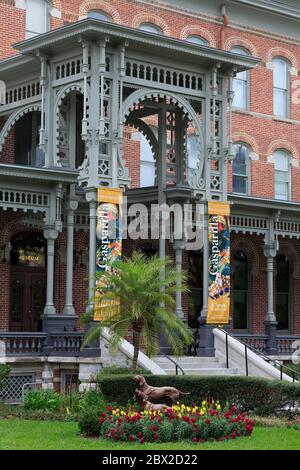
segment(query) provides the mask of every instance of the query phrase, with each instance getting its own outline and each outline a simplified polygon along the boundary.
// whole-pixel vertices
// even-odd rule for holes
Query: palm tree
[[[84,345],[99,339],[103,328],[109,328],[111,335],[111,350],[112,354],[116,352],[122,339],[132,332],[134,351],[132,366],[133,371],[137,368],[138,356],[141,345],[145,346],[146,354],[151,357],[159,352],[159,334],[163,334],[173,354],[180,355],[193,339],[192,333],[188,326],[175,315],[175,296],[177,281],[180,276],[181,292],[187,292],[185,272],[177,273],[170,259],[161,260],[157,257],[147,258],[139,252],[134,252],[132,257],[116,263],[112,272],[104,272],[96,281],[95,298],[95,309],[100,308],[103,320],[92,326],[85,336]]]

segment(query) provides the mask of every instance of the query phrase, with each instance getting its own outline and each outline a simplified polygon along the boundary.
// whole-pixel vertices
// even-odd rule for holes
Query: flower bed
[[[101,413],[99,424],[99,436],[104,439],[116,441],[135,442],[173,442],[186,440],[194,442],[202,442],[210,440],[222,440],[235,439],[241,436],[247,436],[251,435],[253,428],[253,422],[243,413],[238,413],[234,406],[223,411],[218,403],[208,405],[206,401],[199,406],[189,406],[177,404],[163,411],[135,411],[133,408],[126,411],[119,409],[114,409],[107,407],[106,412]]]

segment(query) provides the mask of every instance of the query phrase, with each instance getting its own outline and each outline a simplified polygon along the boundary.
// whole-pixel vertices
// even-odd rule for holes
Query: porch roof
[[[21,67],[34,67],[34,57],[41,54],[52,56],[78,46],[78,39],[82,38],[91,41],[96,41],[107,36],[110,46],[117,46],[128,41],[128,48],[149,56],[149,51],[154,55],[169,58],[173,56],[176,62],[181,61],[187,64],[196,62],[200,65],[208,67],[218,63],[222,71],[233,68],[237,71],[251,69],[258,65],[260,59],[254,57],[237,54],[203,45],[194,44],[184,40],[175,39],[171,37],[156,34],[125,26],[91,18],[87,18],[82,20],[62,27],[15,44],[15,48],[20,54],[0,62],[0,76],[2,80],[8,78],[11,71]]]
[[[37,183],[43,182],[56,183],[62,183],[71,184],[77,182],[78,170],[66,169],[60,167],[50,168],[37,168],[18,165],[13,164],[13,165],[0,163],[0,175],[2,181],[13,179],[16,181],[20,179],[28,179],[33,180]]]

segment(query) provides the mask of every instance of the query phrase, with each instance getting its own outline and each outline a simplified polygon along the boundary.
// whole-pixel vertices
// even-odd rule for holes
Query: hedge
[[[219,401],[223,406],[227,403],[238,406],[240,410],[259,415],[273,415],[280,412],[289,411],[295,414],[300,414],[300,384],[250,377],[242,377],[236,376],[232,377],[216,376],[165,376],[145,375],[148,384],[155,386],[163,386],[167,385],[176,387],[184,392],[188,392],[191,394],[182,396],[182,402],[188,404],[194,401],[197,403],[210,397]],[[104,376],[98,375],[98,382],[101,392],[108,403],[112,401],[122,406],[133,403],[133,398],[135,387],[132,375]]]

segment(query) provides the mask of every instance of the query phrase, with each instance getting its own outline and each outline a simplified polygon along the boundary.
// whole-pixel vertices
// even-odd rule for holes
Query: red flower
[[[112,407],[108,405],[106,405],[105,409],[110,412],[112,411]]]
[[[231,436],[233,440],[234,439],[236,438],[236,434],[234,433],[233,432]]]
[[[191,418],[191,422],[194,423],[196,422],[196,418],[192,417],[194,418]]]
[[[225,439],[228,440],[229,438],[228,434],[227,436],[226,434]]]
[[[100,422],[99,420],[100,424],[103,424],[106,420],[106,418],[102,418],[104,417],[100,418]]]
[[[115,432],[115,430],[113,429],[112,430],[111,428],[110,433],[112,436]]]
[[[142,432],[138,432],[137,435],[139,438],[142,438],[143,436]]]
[[[155,432],[156,431],[158,430],[158,427],[155,425],[151,425],[150,429]]]
[[[158,439],[158,434],[154,434],[153,437],[153,438],[156,442]]]
[[[117,435],[114,435],[113,437],[115,441],[119,441],[117,440],[119,439]]]
[[[123,422],[122,418],[118,418],[118,424],[121,424]]]
[[[100,416],[102,417],[106,417],[106,413],[102,412]]]
[[[193,437],[192,442],[197,443],[198,441],[199,440],[195,437]]]
[[[128,441],[132,442],[134,439],[134,437],[131,433],[128,437]]]
[[[207,418],[205,421],[205,422],[207,425],[211,424],[211,420]]]
[[[139,442],[142,444],[144,444],[144,442],[145,442],[143,437],[142,436]]]

